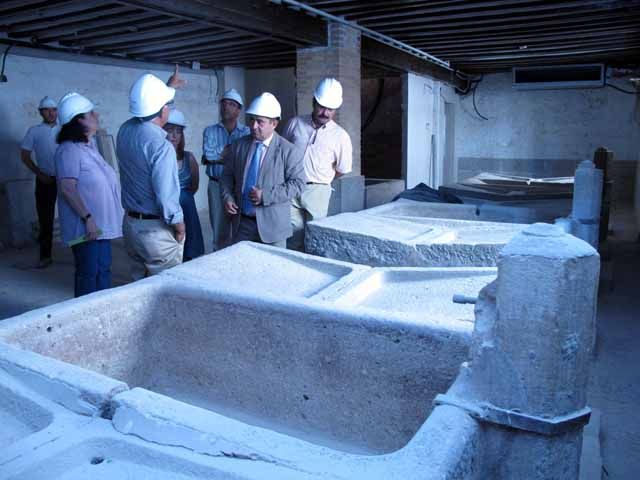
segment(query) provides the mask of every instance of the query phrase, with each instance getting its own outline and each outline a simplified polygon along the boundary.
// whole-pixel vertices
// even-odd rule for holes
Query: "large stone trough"
[[[584,418],[588,357],[592,345],[598,254],[589,246],[553,227],[536,226],[502,253],[498,276],[493,268],[371,268],[267,247],[243,243],[136,283],[26,313],[0,323],[0,418],[3,422],[0,453],[0,480],[64,480],[130,478],[185,479],[403,479],[439,479],[576,478],[581,426],[572,417]],[[569,430],[558,436],[533,435],[515,423],[510,429],[482,415],[485,408],[500,408],[517,420],[522,416]],[[479,299],[476,306],[451,302],[454,294]],[[527,282],[527,289],[514,288],[516,278]],[[538,284],[540,272],[552,279]]]
[[[473,324],[473,305],[452,303],[453,294],[474,296],[495,277],[495,268],[415,269],[389,268],[375,269],[262,246],[246,242],[175,268],[163,275],[125,287],[37,310],[0,323],[0,340],[124,382],[129,386],[148,389],[256,426],[264,427],[346,452],[376,454],[392,452],[406,445],[430,414],[433,397],[448,388],[467,355]]]

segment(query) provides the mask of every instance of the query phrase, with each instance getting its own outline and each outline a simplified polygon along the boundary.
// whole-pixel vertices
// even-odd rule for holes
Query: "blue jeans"
[[[111,240],[96,240],[82,243],[72,247],[75,263],[75,297],[77,297],[100,290],[111,288],[112,279],[111,270],[112,257]]]

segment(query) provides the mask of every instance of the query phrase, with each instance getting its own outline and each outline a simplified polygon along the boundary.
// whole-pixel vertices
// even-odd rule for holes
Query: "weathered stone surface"
[[[374,266],[410,266],[433,267],[472,266],[495,266],[499,250],[526,225],[429,218],[389,218],[360,212],[342,214],[308,223],[305,238],[305,249],[309,253],[335,259]]]

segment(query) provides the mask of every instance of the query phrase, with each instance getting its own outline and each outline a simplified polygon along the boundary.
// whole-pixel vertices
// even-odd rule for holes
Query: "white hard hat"
[[[342,105],[343,99],[342,95],[343,91],[342,87],[339,81],[334,78],[325,78],[320,81],[314,92],[314,97],[318,104],[329,109],[337,109]]]
[[[148,73],[143,75],[135,81],[130,90],[129,95],[129,112],[136,117],[146,117],[154,114],[160,111],[164,105],[173,100],[175,93],[175,89],[166,85],[163,81],[152,74]]]
[[[233,88],[231,88],[225,92],[221,98],[221,100],[225,99],[232,100],[236,102],[242,107],[243,105],[243,100],[241,95]]]
[[[280,104],[274,95],[268,92],[263,92],[253,100],[245,112],[250,115],[276,119],[281,117],[281,108]]]
[[[61,125],[64,125],[68,123],[77,115],[91,112],[94,108],[94,104],[85,97],[75,92],[70,92],[62,97],[58,105],[58,120]]]
[[[169,114],[168,123],[176,125],[181,126],[186,129],[187,125],[186,120],[184,114],[180,111],[176,109],[171,109]]]
[[[42,98],[39,104],[38,109],[51,108],[57,108],[57,103],[52,99],[48,96],[44,96],[46,97]]]

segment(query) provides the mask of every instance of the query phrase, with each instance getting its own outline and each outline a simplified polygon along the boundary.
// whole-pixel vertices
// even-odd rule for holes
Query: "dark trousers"
[[[53,225],[55,213],[55,207],[57,192],[57,186],[54,178],[52,177],[54,181],[50,184],[46,184],[37,179],[35,192],[36,206],[39,224],[39,233],[40,259],[46,259],[51,258],[52,250]]]
[[[263,243],[260,237],[257,224],[255,217],[250,217],[243,215],[241,215],[237,232],[235,237],[233,243],[237,243],[243,241],[249,241],[259,243]],[[286,248],[286,238],[285,240],[268,244],[270,245],[282,248]]]
[[[111,240],[96,240],[82,243],[72,247],[75,263],[75,297],[77,297],[100,290],[106,289],[111,287],[112,280],[111,267],[112,259]]]

